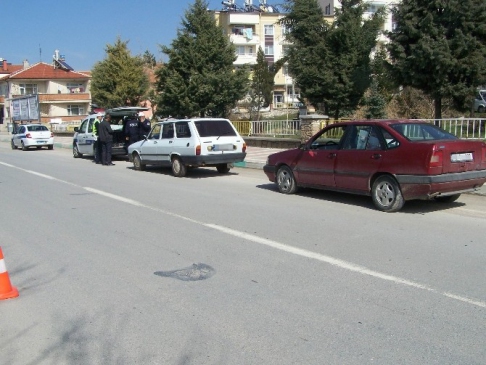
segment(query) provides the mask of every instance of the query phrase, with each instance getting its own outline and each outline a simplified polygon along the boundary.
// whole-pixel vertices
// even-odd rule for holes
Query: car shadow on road
[[[227,173],[219,173],[215,167],[200,167],[196,168],[188,168],[186,175],[182,178],[187,179],[196,179],[213,178],[229,176],[238,175],[238,173],[231,170]],[[137,171],[143,173],[149,173],[165,175],[174,177],[172,172],[171,167],[152,166],[146,166],[145,171]],[[126,166],[127,169],[135,171],[134,166]]]
[[[337,203],[378,211],[374,205],[370,196],[358,195],[327,190],[322,190],[306,188],[300,188],[295,195],[304,198],[315,199]],[[451,203],[445,203],[432,200],[414,200],[406,202],[401,210],[395,213],[398,214],[424,214],[439,211],[444,211],[455,208],[465,206],[465,203],[458,201]],[[266,184],[257,185],[258,188],[274,192],[278,194],[284,195],[279,192],[275,184],[270,183]]]

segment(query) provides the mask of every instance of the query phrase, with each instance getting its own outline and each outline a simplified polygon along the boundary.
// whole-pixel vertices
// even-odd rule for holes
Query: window
[[[281,32],[282,36],[285,36],[290,33],[290,32],[289,28],[285,25],[282,25],[281,28]]]
[[[83,107],[79,105],[68,105],[67,111],[68,109],[68,115],[70,116],[77,115],[81,115],[85,114],[84,111],[84,107]]]
[[[328,4],[325,8],[325,15],[331,15],[331,4]]]
[[[188,122],[177,122],[176,124],[175,122],[176,134],[177,138],[190,138],[191,136],[191,132],[189,128]]]
[[[158,139],[160,138],[161,126],[162,125],[158,124],[156,125],[155,125],[150,134],[148,137],[148,139]]]
[[[66,86],[70,93],[77,93],[84,92],[84,87],[82,83],[67,83],[67,85]]]
[[[285,44],[282,48],[282,52],[283,56],[288,56],[290,48],[290,46],[286,45]]]
[[[265,36],[273,36],[274,34],[274,26],[272,25],[264,25],[264,32]]]
[[[224,120],[209,120],[205,121],[196,121],[195,124],[196,127],[200,136],[201,137],[232,136],[236,136],[236,133],[232,126],[228,121]]]
[[[272,45],[265,45],[265,49],[264,51],[265,55],[274,55],[274,46]]]
[[[37,88],[37,84],[19,84],[19,86],[20,94],[22,95],[37,94],[38,92]]]
[[[457,137],[449,133],[434,125],[426,123],[422,124],[416,123],[403,123],[391,125],[392,128],[406,138],[411,141],[426,140],[452,140],[457,139]]]
[[[237,45],[236,50],[237,55],[245,55],[245,46],[238,46]]]
[[[174,130],[173,123],[163,124],[162,137],[164,139],[169,139],[174,137]]]
[[[254,48],[253,46],[248,46],[248,54],[251,55],[255,55]]]

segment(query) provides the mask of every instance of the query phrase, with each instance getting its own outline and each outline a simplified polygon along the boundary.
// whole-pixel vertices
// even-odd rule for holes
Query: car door
[[[157,152],[157,150],[160,144],[160,139],[162,127],[161,124],[156,124],[152,129],[147,138],[147,139],[141,142],[140,150],[140,154],[143,161],[149,163],[157,163],[159,159]]]
[[[25,136],[26,127],[24,126],[19,126],[17,129],[16,133],[13,137],[14,144],[18,147],[20,147],[22,138]]]
[[[89,118],[88,118],[84,120],[83,121],[78,130],[77,139],[78,149],[81,154],[86,154],[88,153],[87,142],[87,133]]]
[[[174,124],[175,130],[175,137],[172,144],[172,152],[177,154],[181,156],[195,156],[196,139],[192,137],[192,134],[189,125],[189,121],[181,121]]]
[[[160,142],[157,148],[158,161],[165,165],[170,164],[171,155],[174,151],[174,141],[175,137],[174,128],[174,122],[166,122],[162,124],[162,133]]]
[[[294,172],[299,184],[311,186],[331,187],[335,186],[334,176],[335,162],[346,127],[340,126],[331,126],[324,129],[310,140],[305,149],[303,150],[299,160],[294,168]]]
[[[334,175],[336,188],[356,191],[359,192],[368,192],[370,188],[369,183],[371,177],[379,170],[385,151],[385,145],[383,137],[379,128],[371,125],[351,125],[341,148],[336,154]]]

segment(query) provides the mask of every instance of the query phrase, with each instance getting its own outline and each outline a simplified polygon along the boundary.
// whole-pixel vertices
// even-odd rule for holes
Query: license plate
[[[214,151],[232,151],[233,149],[233,145],[231,144],[221,144],[217,145],[214,145],[212,149]]]
[[[474,160],[473,155],[473,153],[459,153],[457,154],[451,154],[451,162],[469,162]]]
[[[38,144],[42,144],[46,143],[46,141],[37,141]]]

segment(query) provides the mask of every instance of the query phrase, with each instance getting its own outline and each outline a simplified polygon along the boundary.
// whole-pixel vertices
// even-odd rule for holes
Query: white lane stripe
[[[138,202],[137,201],[89,187],[84,187],[46,175],[38,173],[12,166],[17,169],[43,177],[85,189],[90,192],[112,199],[129,204],[158,212],[178,218],[222,232],[227,234],[289,253],[323,262],[350,271],[407,286],[428,291],[475,306],[486,308],[486,302],[458,295],[448,292],[442,292],[429,286],[394,276],[378,272],[356,264],[314,252],[290,246],[274,241],[214,224],[206,223],[183,216]],[[1,162],[4,166],[9,165]]]

